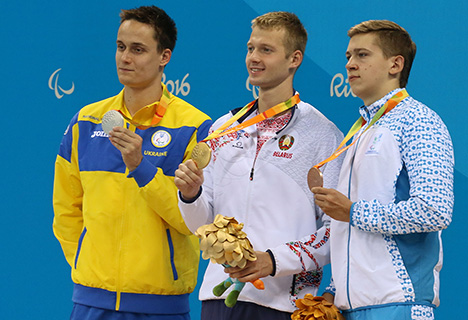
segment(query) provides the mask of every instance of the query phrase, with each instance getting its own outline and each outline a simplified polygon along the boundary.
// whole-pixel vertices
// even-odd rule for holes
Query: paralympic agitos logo
[[[61,69],[62,68],[60,68],[55,71],[52,74],[49,79],[48,84],[49,88],[55,92],[55,97],[56,95],[57,99],[61,99],[65,94],[68,95],[72,94],[74,91],[75,87],[73,81],[70,89],[63,89],[59,84],[59,73]]]

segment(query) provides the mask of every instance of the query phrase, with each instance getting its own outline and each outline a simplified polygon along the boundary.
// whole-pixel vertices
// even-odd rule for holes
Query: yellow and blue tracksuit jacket
[[[206,137],[212,122],[208,116],[172,94],[165,115],[156,127],[141,130],[126,122],[126,126],[143,138],[142,150],[143,159],[139,167],[132,172],[128,172],[119,150],[112,145],[106,133],[102,130],[101,119],[106,112],[112,109],[118,109],[130,116],[123,104],[123,91],[118,95],[84,107],[73,118],[64,135],[56,161],[53,202],[55,215],[53,225],[54,232],[72,269],[72,278],[74,285],[73,302],[105,309],[154,314],[184,313],[189,311],[188,294],[194,290],[196,283],[199,253],[198,242],[186,226],[178,208],[177,190],[173,182],[175,171],[180,163],[189,158],[191,150],[197,142]],[[154,105],[139,110],[151,117],[154,112]]]

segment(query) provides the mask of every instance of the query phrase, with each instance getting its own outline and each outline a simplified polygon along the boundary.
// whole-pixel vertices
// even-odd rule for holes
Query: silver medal
[[[103,131],[107,134],[115,127],[123,127],[124,123],[124,120],[122,116],[118,111],[114,110],[110,110],[103,116],[102,121],[102,127]]]

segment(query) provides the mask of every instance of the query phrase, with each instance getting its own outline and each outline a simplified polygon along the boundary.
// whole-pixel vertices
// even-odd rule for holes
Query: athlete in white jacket
[[[209,263],[200,292],[202,303],[202,319],[290,319],[291,312],[295,310],[294,300],[303,297],[305,293],[316,293],[322,277],[322,267],[329,262],[329,220],[314,203],[313,196],[307,185],[307,174],[310,168],[331,154],[342,139],[341,131],[312,106],[304,102],[299,102],[290,109],[278,115],[224,136],[208,141],[213,152],[211,162],[205,170],[199,170],[191,159],[180,165],[175,175],[175,182],[180,191],[179,206],[187,226],[193,232],[201,225],[212,223],[217,214],[234,217],[244,225],[244,230],[257,252],[257,261],[249,262],[244,269],[228,268],[229,275],[245,282],[264,276],[265,290],[260,291],[247,283],[233,309],[226,307],[223,300],[229,291],[220,298],[213,295],[212,288],[228,278],[223,266]],[[295,96],[292,84],[294,73],[301,63],[307,37],[305,30],[295,15],[283,12],[273,12],[255,19],[247,53],[246,62],[251,84],[259,87],[259,97],[250,111],[231,126],[236,126]],[[332,187],[336,185],[341,160],[325,165],[323,172],[325,186]],[[211,131],[215,131],[235,114],[236,110],[215,121]]]

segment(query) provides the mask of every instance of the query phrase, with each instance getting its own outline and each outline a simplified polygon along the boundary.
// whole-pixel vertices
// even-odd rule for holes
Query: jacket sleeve
[[[298,240],[292,241],[269,250],[273,253],[276,266],[276,270],[275,277],[287,276],[290,275],[308,271],[319,270],[324,266],[330,262],[329,249],[329,237],[330,233],[329,222],[328,222],[313,234]]]
[[[78,133],[78,126],[76,122],[77,117],[76,115],[67,129],[61,143],[59,151],[55,164],[53,199],[54,216],[53,227],[54,234],[60,243],[66,259],[68,263],[72,266],[74,257],[77,249],[79,238],[83,228],[82,207],[82,200],[83,194],[77,162],[76,150]]]
[[[300,239],[291,241],[280,246],[269,249],[273,253],[276,266],[276,272],[275,276],[285,276],[310,271],[319,270],[330,262],[330,245],[329,241],[330,233],[330,217],[325,214],[316,204],[315,211],[317,216],[318,228],[316,232]],[[329,188],[336,188],[342,163],[345,153],[324,165],[321,169],[324,180],[324,187]],[[342,140],[343,136],[337,129],[334,136],[330,142],[328,148],[330,149],[325,153],[331,155]]]
[[[177,205],[178,201],[177,189],[174,183],[174,177],[165,175],[162,169],[157,167],[150,163],[147,159],[143,158],[142,162],[134,171],[130,172],[129,177],[133,177],[140,187],[140,191],[151,208],[167,223],[179,232],[188,235],[192,233],[187,227]],[[187,145],[184,155],[183,161],[189,159],[191,151],[196,144],[201,140],[206,137],[208,131],[211,124],[211,120],[207,120],[200,124],[192,135]]]
[[[351,224],[364,231],[388,234],[400,234],[432,232],[444,229],[451,223],[454,199],[453,188],[454,157],[451,139],[447,129],[440,118],[432,110],[424,109],[420,112],[414,111],[408,117],[402,138],[400,149],[403,165],[403,174],[408,174],[409,188],[408,198],[398,201],[398,189],[395,202],[385,205],[376,200],[368,201],[361,200],[354,203],[351,210]]]

